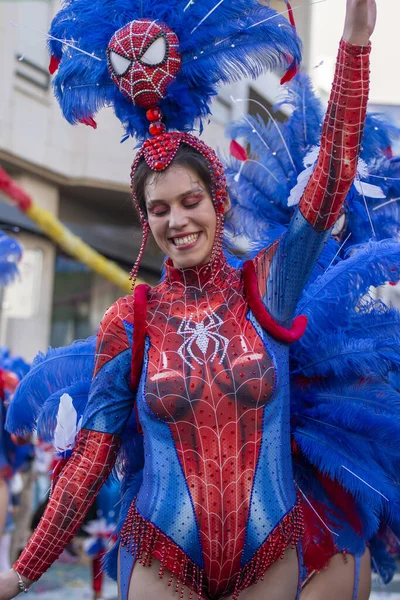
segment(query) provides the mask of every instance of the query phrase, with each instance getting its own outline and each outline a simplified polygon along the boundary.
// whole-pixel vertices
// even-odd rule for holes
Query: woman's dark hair
[[[171,165],[189,168],[196,173],[204,184],[208,193],[212,196],[212,178],[207,161],[202,154],[187,144],[181,144],[175,157]],[[139,162],[134,175],[132,184],[135,191],[139,207],[147,218],[147,213],[145,193],[146,184],[149,177],[155,173],[147,164],[143,157]],[[162,176],[165,171],[161,171],[158,176]]]

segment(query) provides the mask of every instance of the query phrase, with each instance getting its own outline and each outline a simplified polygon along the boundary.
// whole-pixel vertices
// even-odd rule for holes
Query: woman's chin
[[[197,252],[195,254],[194,252],[189,254],[189,253],[185,256],[171,256],[172,261],[175,268],[183,269],[188,268],[194,268],[206,264],[209,260],[209,255],[202,255]]]

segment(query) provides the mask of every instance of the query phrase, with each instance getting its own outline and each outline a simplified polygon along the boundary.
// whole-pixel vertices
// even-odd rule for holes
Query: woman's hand
[[[343,35],[343,39],[348,42],[355,45],[364,46],[368,45],[370,37],[374,31],[376,20],[377,9],[375,0],[347,0],[345,23]]]
[[[0,600],[9,600],[17,596],[20,592],[17,575],[13,569],[11,569],[8,571],[0,573]],[[32,582],[23,576],[22,578],[26,586],[29,587]]]

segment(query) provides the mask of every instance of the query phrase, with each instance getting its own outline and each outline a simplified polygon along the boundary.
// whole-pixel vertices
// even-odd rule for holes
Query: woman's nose
[[[182,209],[178,208],[174,208],[170,210],[169,219],[169,229],[181,229],[187,225],[188,221],[188,217]]]

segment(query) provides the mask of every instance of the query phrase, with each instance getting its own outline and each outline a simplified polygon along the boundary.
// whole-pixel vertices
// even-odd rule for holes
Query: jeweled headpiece
[[[58,70],[54,83],[55,93],[65,117],[71,123],[81,122],[96,127],[94,116],[102,106],[112,105],[128,136],[134,136],[143,143],[132,167],[132,177],[139,162],[143,158],[151,169],[162,172],[170,165],[182,143],[190,145],[206,158],[212,175],[214,204],[217,213],[218,231],[222,231],[224,201],[227,193],[223,167],[214,151],[190,133],[197,127],[202,131],[202,122],[210,113],[209,105],[220,83],[231,83],[245,76],[256,77],[268,68],[289,67],[289,73],[294,73],[301,59],[301,46],[294,28],[284,17],[255,0],[105,0],[101,2],[90,0],[64,0],[64,7],[54,18],[50,32],[51,72]],[[134,189],[133,194],[144,230],[144,239],[139,256],[140,260],[149,231],[146,215],[139,209]],[[132,274],[135,279],[138,268],[138,260]]]

